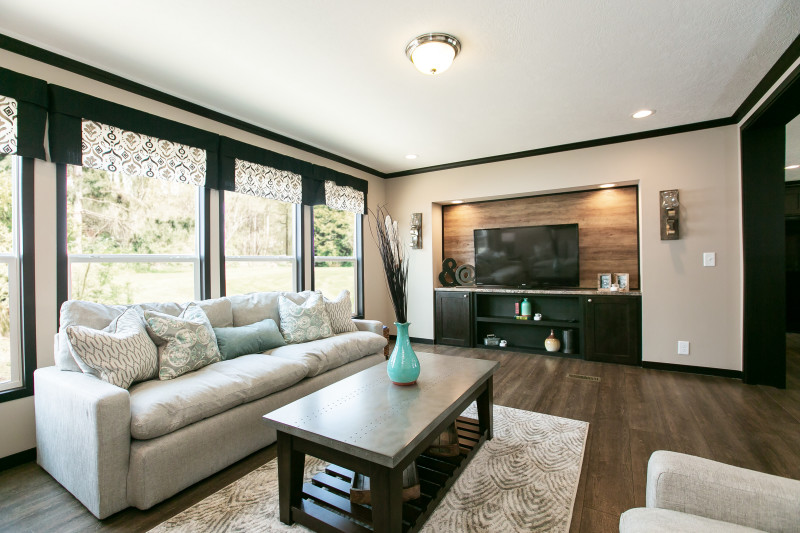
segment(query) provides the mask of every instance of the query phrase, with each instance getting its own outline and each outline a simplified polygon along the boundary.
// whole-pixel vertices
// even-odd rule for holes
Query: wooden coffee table
[[[379,364],[320,390],[264,416],[264,420],[277,430],[280,520],[288,525],[297,522],[316,531],[375,532],[405,533],[418,531],[484,441],[492,438],[492,379],[499,362],[418,352],[422,371],[416,386],[402,387],[391,384],[386,373],[386,363]],[[424,453],[429,444],[456,420],[462,454],[454,458],[435,458]],[[354,471],[370,477],[373,506],[351,504],[347,496]],[[419,473],[422,496],[418,500],[402,503],[402,471],[415,459]],[[305,454],[333,463],[310,483],[303,484]],[[458,416],[476,399],[478,420]]]

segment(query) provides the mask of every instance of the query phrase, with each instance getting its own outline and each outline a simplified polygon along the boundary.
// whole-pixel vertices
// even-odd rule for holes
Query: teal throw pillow
[[[273,319],[266,319],[249,325],[237,327],[213,328],[217,339],[217,343],[223,360],[229,360],[243,355],[261,353],[270,349],[285,345],[286,343],[277,325]]]

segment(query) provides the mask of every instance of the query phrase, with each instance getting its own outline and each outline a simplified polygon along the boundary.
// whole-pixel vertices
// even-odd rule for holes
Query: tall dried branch
[[[370,231],[381,256],[386,281],[396,318],[398,323],[407,323],[407,310],[408,294],[407,290],[408,270],[408,258],[405,252],[405,246],[399,234],[397,221],[394,221],[385,206],[378,206],[375,211],[370,210]]]

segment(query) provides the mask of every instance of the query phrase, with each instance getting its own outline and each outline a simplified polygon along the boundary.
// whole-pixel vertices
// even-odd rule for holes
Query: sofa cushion
[[[155,377],[158,366],[158,358],[156,346],[150,338],[138,310],[128,309],[109,324],[106,329],[100,330],[82,326],[74,325],[66,327],[66,334],[75,360],[82,371],[116,386],[127,389],[132,383]]]
[[[54,341],[54,354],[56,366],[61,370],[82,372],[72,355],[66,335],[66,327],[73,325],[78,325],[100,330],[108,326],[111,322],[131,306],[119,305],[109,305],[77,300],[69,300],[63,303],[60,312],[59,331]],[[229,327],[233,325],[233,319],[231,303],[227,297],[205,300],[195,302],[205,312],[212,327]],[[145,310],[149,310],[176,316],[184,310],[187,304],[170,303],[146,303],[135,306]]]
[[[171,379],[221,360],[214,332],[203,310],[195,304],[189,304],[178,317],[147,310],[143,312],[148,328],[148,332],[158,347],[159,380]]]
[[[309,377],[315,376],[365,356],[381,351],[388,342],[385,338],[374,333],[363,331],[357,331],[299,344],[290,344],[265,352],[274,357],[289,359],[303,363],[307,367]]]
[[[246,326],[234,327],[214,328],[218,346],[223,360],[227,360],[248,354],[261,353],[270,349],[287,344],[274,320],[266,319]]]
[[[309,297],[304,304],[296,304],[284,296],[279,296],[280,330],[288,344],[302,343],[331,336],[333,334],[321,293],[317,293]]]
[[[134,385],[130,390],[131,420],[131,436],[136,439],[149,439],[161,436],[244,403],[252,401],[289,387],[306,377],[306,367],[300,362],[257,354],[251,354],[227,361],[222,361],[167,381],[152,380]]]
[[[233,327],[251,324],[269,318],[273,319],[276,323],[280,324],[280,314],[278,308],[278,298],[282,295],[295,303],[300,304],[306,301],[315,292],[311,291],[304,291],[299,293],[291,292],[259,292],[229,296],[232,308]]]
[[[352,308],[349,291],[345,289],[333,300],[324,298],[326,311],[329,317],[332,329],[334,334],[359,331],[352,319]]]
[[[656,508],[634,508],[623,513],[620,518],[619,533],[694,533],[698,532],[709,533],[759,533],[764,531],[731,523],[671,510]]]

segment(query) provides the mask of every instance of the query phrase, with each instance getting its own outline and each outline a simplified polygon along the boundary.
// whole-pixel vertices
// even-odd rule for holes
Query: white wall
[[[321,165],[364,179],[369,182],[368,207],[372,209],[384,201],[385,180],[336,162],[213,121],[73,74],[0,49],[0,66],[53,83],[210,131],[238,140]],[[53,336],[57,329],[56,276],[56,187],[55,164],[36,160],[35,171],[35,237],[37,357],[39,367],[53,365]],[[0,458],[35,447],[34,413],[33,398],[25,398],[0,404]],[[383,278],[377,248],[365,229],[364,252],[365,273],[364,284],[366,317],[392,323],[393,317]],[[212,297],[219,295],[219,270],[216,266],[219,258],[218,205],[219,195],[212,191],[211,204]]]
[[[424,249],[411,251],[409,313],[412,337],[434,338],[433,288],[439,285],[437,277],[441,267],[441,204],[457,199],[466,201],[580,189],[607,183],[639,183],[641,277],[643,293],[643,361],[659,362],[736,370],[742,369],[741,342],[740,266],[741,244],[738,128],[731,126],[642,140],[386,180],[386,193],[390,211],[407,232],[411,212],[423,212]],[[681,240],[661,242],[659,228],[659,190],[680,189],[681,211]],[[717,267],[702,267],[702,252],[717,252]],[[691,356],[676,355],[677,340],[691,341]]]

